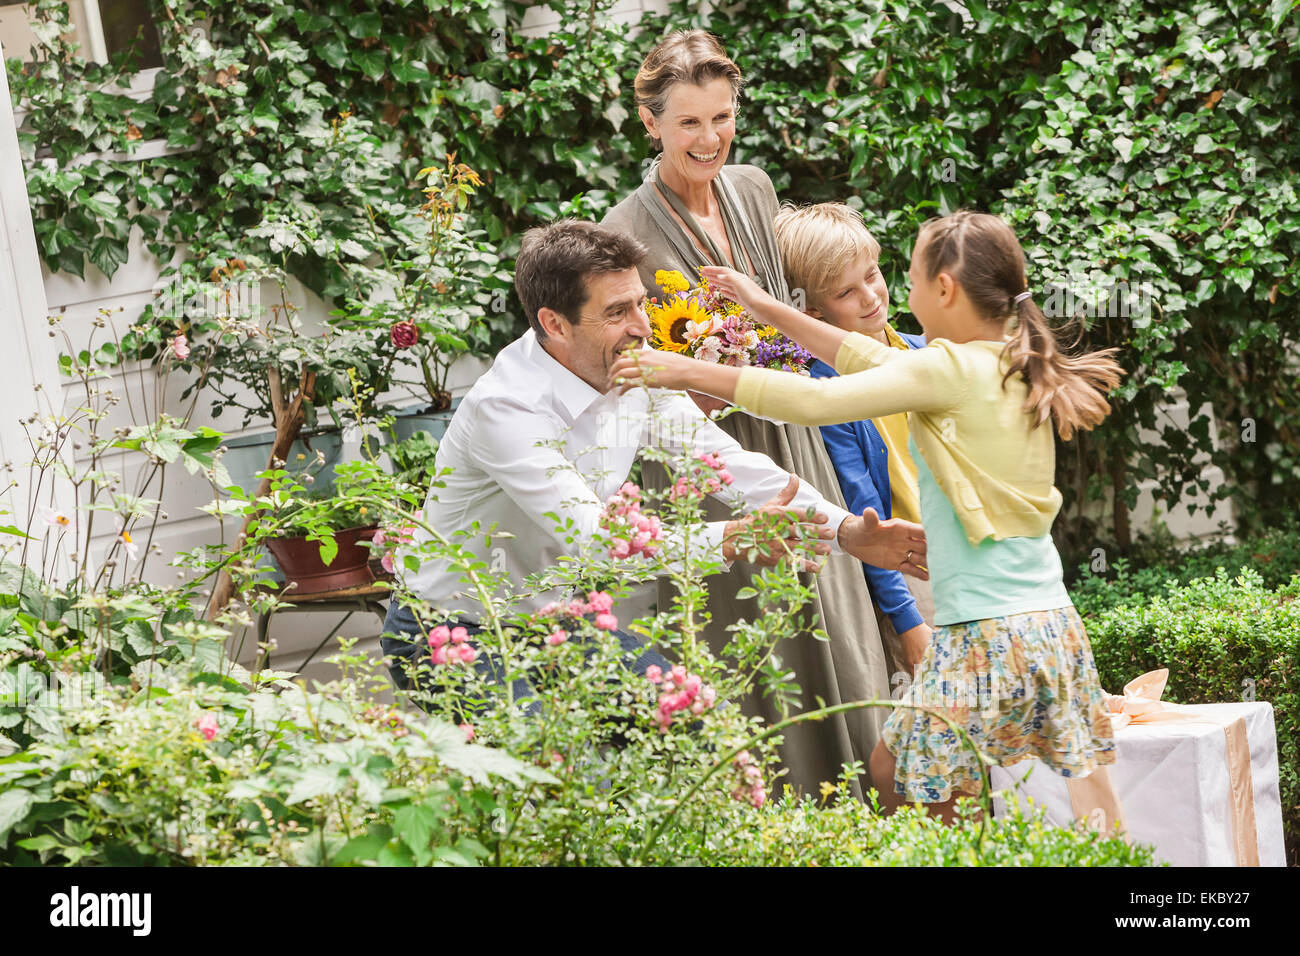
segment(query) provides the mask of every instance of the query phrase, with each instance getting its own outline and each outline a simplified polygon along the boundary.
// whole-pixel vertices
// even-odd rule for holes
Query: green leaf
[[[343,787],[343,779],[338,772],[339,768],[332,766],[312,766],[305,769],[302,775],[294,784],[284,802],[289,806],[314,797],[337,793]]]
[[[15,787],[0,792],[0,847],[5,845],[8,834],[12,827],[25,818],[33,805],[35,798],[31,791],[22,787]]]
[[[394,829],[398,836],[411,850],[418,865],[427,865],[432,855],[431,845],[433,834],[438,827],[439,814],[428,806],[421,804],[409,804],[398,809],[394,814]]]
[[[384,824],[371,824],[366,833],[348,841],[333,857],[332,862],[337,865],[376,860],[392,838],[392,829]]]
[[[353,50],[350,56],[351,61],[355,64],[373,81],[378,81],[383,77],[386,71],[387,55],[383,50]]]
[[[95,239],[90,250],[90,261],[106,276],[111,279],[121,265],[127,261],[128,255],[126,242],[107,235],[103,235]]]

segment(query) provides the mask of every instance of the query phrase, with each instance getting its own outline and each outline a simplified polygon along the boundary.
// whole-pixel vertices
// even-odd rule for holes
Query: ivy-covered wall
[[[70,56],[56,38],[62,0],[38,0],[47,58],[32,69],[8,63],[14,96],[28,108],[21,135],[41,252],[50,268],[80,276],[89,263],[111,275],[125,258],[129,228],[140,228],[162,261],[181,246],[199,271],[235,255],[269,253],[276,221],[311,222],[312,247],[291,262],[295,275],[323,296],[338,291],[331,262],[383,248],[382,210],[403,200],[416,170],[452,151],[486,181],[474,216],[508,266],[523,228],[564,213],[597,217],[638,183],[649,148],[632,104],[631,82],[643,54],[668,28],[706,26],[717,34],[746,75],[734,159],[765,167],[785,200],[848,200],[861,208],[882,241],[886,274],[900,292],[915,227],[926,217],[963,204],[996,211],[1014,223],[1030,253],[1033,286],[1085,318],[1087,345],[1120,345],[1128,374],[1106,426],[1060,449],[1058,483],[1072,503],[1057,532],[1072,555],[1129,538],[1125,514],[1098,528],[1077,503],[1110,495],[1131,506],[1142,479],[1158,479],[1161,496],[1172,503],[1205,483],[1197,450],[1223,468],[1246,526],[1267,524],[1300,481],[1300,396],[1297,392],[1296,254],[1300,244],[1300,202],[1295,194],[1298,14],[1288,0],[1113,4],[1054,0],[932,5],[872,0],[744,2],[717,11],[679,2],[635,35],[607,17],[609,2],[559,3],[563,27],[543,39],[517,32],[526,5],[472,0],[268,0],[238,4],[153,0],[167,62],[150,98],[137,102],[109,92],[124,64],[101,67]],[[1223,431],[1216,451],[1203,418],[1183,428],[1158,421],[1157,410],[1177,386],[1195,407],[1211,402]],[[321,163],[321,131],[343,122],[360,161]],[[128,163],[101,155],[158,138],[176,153]],[[507,315],[493,320],[490,343],[511,334]],[[370,231],[365,206],[381,212],[379,233]],[[1141,440],[1142,427],[1163,434],[1159,444]]]

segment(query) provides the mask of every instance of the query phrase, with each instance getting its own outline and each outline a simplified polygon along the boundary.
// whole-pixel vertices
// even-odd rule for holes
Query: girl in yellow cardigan
[[[1062,500],[1053,484],[1055,447],[1049,417],[1064,439],[1098,424],[1110,410],[1103,394],[1118,384],[1120,372],[1109,351],[1068,356],[1026,287],[1024,254],[1011,228],[998,217],[962,211],[923,225],[911,257],[909,306],[927,335],[927,347],[906,353],[796,312],[765,293],[750,278],[728,268],[704,268],[711,284],[836,368],[840,378],[812,379],[769,370],[725,367],[662,352],[629,353],[612,368],[611,384],[625,388],[640,384],[705,392],[762,414],[812,426],[910,412],[909,451],[916,462],[935,608],[935,630],[904,702],[940,709],[968,732],[990,758],[1004,766],[1034,755],[1065,777],[1085,776],[1116,758],[1087,634],[1063,585],[1061,562],[1049,532]],[[896,708],[870,761],[871,775],[888,811],[905,801],[925,803],[948,820],[957,792],[977,793],[982,771],[944,723],[919,709]],[[900,571],[922,570],[906,561]]]

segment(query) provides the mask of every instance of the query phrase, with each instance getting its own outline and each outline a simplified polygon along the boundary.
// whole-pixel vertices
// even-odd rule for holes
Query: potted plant
[[[343,268],[351,287],[334,315],[338,329],[370,332],[382,359],[376,374],[366,383],[374,400],[395,387],[405,388],[417,401],[413,406],[383,408],[394,415],[393,435],[400,442],[423,430],[440,439],[456,405],[447,386],[448,372],[457,359],[468,354],[489,354],[496,342],[510,331],[511,322],[504,308],[511,280],[496,251],[480,240],[484,231],[467,229],[465,210],[481,181],[475,171],[449,153],[444,166],[425,166],[416,176],[425,202],[406,214],[381,218],[367,206],[370,227],[369,246],[379,251],[382,265],[352,264]]]
[[[314,496],[294,501],[277,513],[278,533],[263,540],[284,576],[284,589],[294,596],[333,591],[372,584],[375,579],[370,569],[371,550],[367,545],[380,525],[365,505],[359,506],[345,498]]]

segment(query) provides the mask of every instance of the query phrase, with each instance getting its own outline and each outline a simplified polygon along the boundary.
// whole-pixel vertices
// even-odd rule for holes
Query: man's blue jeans
[[[417,684],[409,670],[428,658],[429,650],[419,624],[413,612],[403,607],[395,599],[389,604],[380,646],[389,664],[390,674],[396,686],[402,690],[417,689]],[[622,649],[624,666],[640,678],[652,664],[667,672],[673,666],[662,654],[646,645],[637,636],[622,630],[614,630],[614,634]],[[504,676],[500,662],[494,655],[482,651],[473,665],[483,677],[504,685]],[[534,691],[525,678],[516,678],[511,685],[513,699],[526,702],[524,711],[534,717],[540,710],[540,705],[533,699]],[[449,627],[463,626],[471,636],[482,633],[483,628],[470,622],[452,619],[444,622]]]

